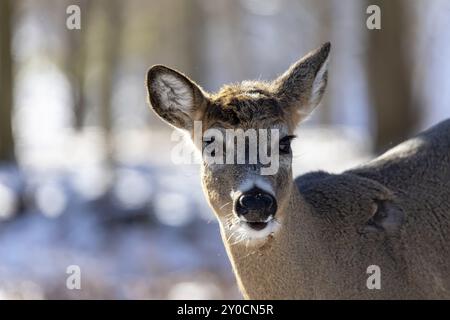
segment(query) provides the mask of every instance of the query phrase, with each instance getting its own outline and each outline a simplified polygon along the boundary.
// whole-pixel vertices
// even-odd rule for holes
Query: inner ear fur
[[[155,65],[148,70],[147,77],[147,86],[149,102],[151,107],[160,118],[171,125],[177,128],[189,130],[193,129],[193,122],[197,120],[201,120],[208,101],[207,95],[199,85],[180,72],[162,65]]]
[[[327,84],[328,74],[328,65],[331,46],[329,41],[317,49],[311,52],[292,65],[289,69],[272,83],[275,93],[284,107],[289,109],[289,113],[291,117],[297,124],[311,113],[320,102],[323,96]]]

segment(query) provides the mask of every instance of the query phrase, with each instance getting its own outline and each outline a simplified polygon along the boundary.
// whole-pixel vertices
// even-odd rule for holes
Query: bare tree
[[[12,130],[13,87],[13,65],[11,51],[11,46],[12,30],[11,25],[12,21],[13,5],[12,1],[6,0],[2,0],[0,3],[0,161],[14,161],[14,142]]]
[[[206,37],[205,30],[205,12],[199,0],[194,0],[189,2],[184,2],[182,6],[182,21],[179,26],[184,29],[184,34],[183,34],[185,50],[187,55],[187,71],[193,79],[197,79],[200,83],[204,80],[205,74],[203,59],[204,51],[203,39]]]
[[[374,110],[376,130],[375,145],[376,151],[382,151],[406,138],[415,127],[418,119],[417,109],[412,98],[412,71],[410,65],[409,47],[406,41],[408,18],[407,14],[406,1],[400,0],[371,0],[369,4],[378,5],[381,9],[381,30],[369,30],[368,60],[367,61],[369,88]]]
[[[67,36],[68,44],[66,59],[66,71],[71,84],[74,118],[73,126],[78,131],[82,129],[86,112],[85,99],[85,92],[84,90],[85,82],[87,51],[87,29],[89,31],[87,19],[91,7],[92,1],[86,0],[78,0],[77,4],[79,5],[82,13],[82,26],[81,30],[68,30]]]
[[[111,139],[112,129],[112,97],[113,93],[116,68],[119,59],[121,32],[121,17],[122,3],[118,0],[110,0],[99,2],[100,6],[96,10],[102,10],[104,14],[103,32],[102,55],[102,61],[100,79],[100,109],[99,122],[105,133],[107,156],[112,162],[112,152],[113,147]]]

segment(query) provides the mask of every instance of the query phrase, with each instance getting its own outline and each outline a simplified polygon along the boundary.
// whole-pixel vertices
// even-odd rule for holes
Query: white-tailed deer
[[[291,166],[292,160],[290,142],[296,125],[318,105],[326,87],[330,46],[328,43],[298,61],[274,82],[247,81],[237,85],[224,86],[216,95],[207,93],[185,76],[164,66],[153,66],[148,73],[147,83],[151,107],[164,120],[173,126],[192,133],[195,121],[201,121],[204,131],[211,128],[221,131],[229,128],[250,129],[263,129],[276,128],[279,132],[278,150],[270,150],[279,153],[279,169],[274,175],[260,175],[262,163],[226,164],[203,163],[202,168],[202,182],[205,194],[219,221],[223,240],[243,295],[252,299],[335,298],[369,299],[388,298],[450,298],[450,119],[393,149],[376,159],[358,168],[339,174],[316,172],[293,179]],[[367,285],[368,269],[372,265],[378,266],[381,273],[379,286],[373,290]]]

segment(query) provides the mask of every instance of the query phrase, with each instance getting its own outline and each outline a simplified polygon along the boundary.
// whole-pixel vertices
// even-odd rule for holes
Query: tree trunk
[[[373,103],[376,129],[375,148],[377,152],[383,151],[408,137],[416,125],[418,119],[416,109],[412,97],[412,74],[407,37],[407,24],[408,20],[406,2],[401,0],[371,0],[367,4],[374,4],[379,6],[381,10],[381,30],[368,30],[369,43],[368,48],[368,59],[367,64],[370,95]]]
[[[13,89],[13,67],[11,51],[12,29],[11,27],[13,10],[13,5],[12,1],[6,0],[1,0],[0,3],[0,161],[15,161],[14,150],[14,142],[12,130]]]
[[[117,69],[116,67],[119,59],[121,31],[120,27],[121,23],[121,2],[117,0],[109,0],[101,2],[100,10],[104,10],[105,20],[103,27],[103,35],[104,33],[102,52],[103,60],[101,68],[100,83],[100,117],[99,121],[105,135],[105,139],[107,158],[112,162],[113,153],[112,130],[112,98],[115,73]]]
[[[88,0],[83,0],[78,2],[79,7],[80,6],[82,18],[82,26],[81,30],[68,30],[68,50],[66,60],[66,70],[71,84],[73,109],[74,115],[73,127],[79,132],[83,127],[86,110],[85,101],[85,92],[84,88],[85,84],[87,45],[88,24],[87,19],[91,6],[92,2]]]
[[[183,22],[181,25],[184,30],[183,38],[185,39],[183,44],[185,47],[185,51],[187,55],[187,64],[188,64],[186,73],[193,79],[201,84],[204,80],[205,71],[204,68],[205,65],[203,57],[204,49],[205,51],[203,40],[206,36],[205,31],[205,14],[204,9],[199,1],[200,0],[195,0],[183,3],[182,10],[183,8]]]

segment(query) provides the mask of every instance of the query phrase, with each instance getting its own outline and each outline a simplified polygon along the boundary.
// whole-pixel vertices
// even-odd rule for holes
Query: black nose
[[[240,196],[239,201],[240,205],[244,208],[248,210],[263,210],[272,206],[273,202],[274,201],[272,196],[268,194],[264,193],[259,193],[247,194],[247,193]]]
[[[236,213],[240,216],[245,216],[246,220],[255,222],[264,221],[269,217],[275,215],[277,209],[277,205],[276,200],[272,195],[258,188],[253,189],[244,193],[236,200],[235,205],[235,209]]]

